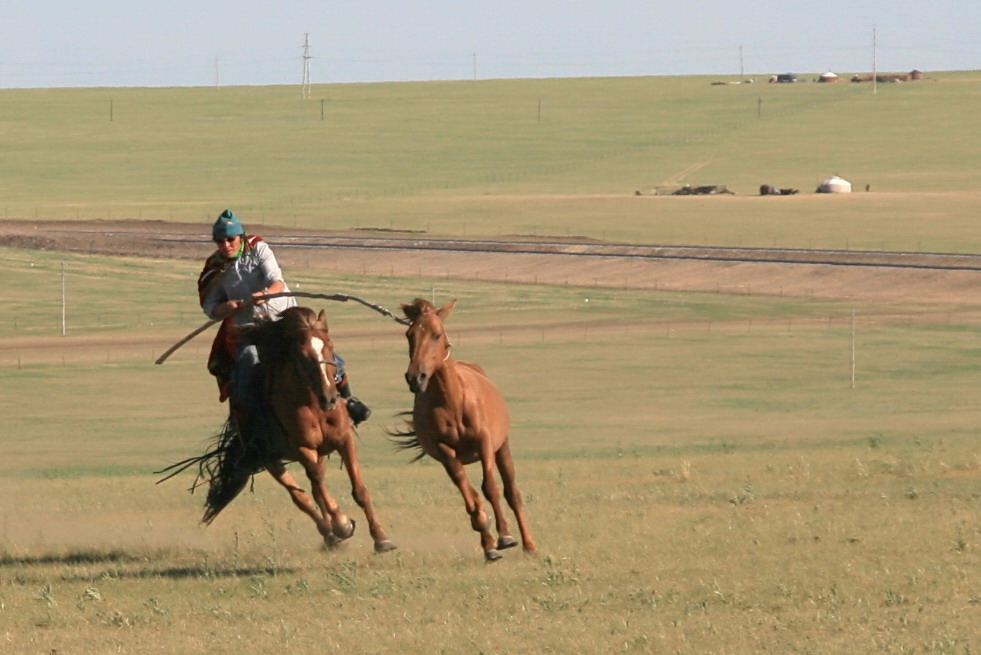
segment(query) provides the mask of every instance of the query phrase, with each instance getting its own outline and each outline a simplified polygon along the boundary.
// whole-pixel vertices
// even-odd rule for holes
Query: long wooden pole
[[[320,294],[304,292],[282,292],[278,293],[265,295],[261,300],[268,300],[283,297],[298,297],[337,301],[341,302],[354,301],[393,319],[404,326],[410,324],[407,319],[395,316],[392,312],[381,306],[366,301],[358,297],[345,294]],[[223,319],[212,319],[200,326],[165,351],[154,363],[158,365],[163,363],[174,352],[200,334]],[[236,311],[240,311],[255,304],[258,300],[254,299],[243,302]]]

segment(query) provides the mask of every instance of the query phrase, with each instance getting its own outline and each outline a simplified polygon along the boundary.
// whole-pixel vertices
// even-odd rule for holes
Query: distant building
[[[820,183],[816,191],[818,193],[850,193],[852,189],[851,183],[836,175],[827,179]]]
[[[892,83],[914,81],[924,79],[924,74],[920,71],[915,69],[908,74],[892,74],[878,73],[874,75],[863,75],[855,74],[850,80],[855,83],[866,82]]]
[[[819,82],[824,83],[834,83],[838,82],[838,75],[834,73],[829,71],[822,74],[818,79]]]

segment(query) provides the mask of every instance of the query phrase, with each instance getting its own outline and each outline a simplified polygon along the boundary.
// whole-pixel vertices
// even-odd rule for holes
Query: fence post
[[[61,314],[61,335],[66,337],[66,295],[65,272],[65,262],[63,261],[61,265],[61,289],[62,293]]]

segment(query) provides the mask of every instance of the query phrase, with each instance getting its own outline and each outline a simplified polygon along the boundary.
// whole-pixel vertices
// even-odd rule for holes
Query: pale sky
[[[783,72],[847,74],[872,71],[874,51],[879,72],[981,70],[981,0],[780,0],[565,0],[279,0],[264,2],[251,0],[3,0],[4,35],[0,42],[0,88],[257,85],[302,83],[305,33],[310,36],[310,79],[312,83],[699,74],[757,77]]]

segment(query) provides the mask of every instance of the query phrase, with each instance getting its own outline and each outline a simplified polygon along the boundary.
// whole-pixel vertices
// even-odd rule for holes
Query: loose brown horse
[[[516,545],[500,502],[500,490],[494,475],[495,468],[499,471],[506,499],[516,518],[524,550],[531,552],[537,550],[526,520],[522,498],[515,481],[515,470],[509,446],[509,414],[503,395],[479,365],[452,358],[444,321],[456,304],[455,300],[439,310],[424,299],[416,299],[410,304],[401,304],[402,310],[411,323],[406,333],[409,345],[409,364],[405,378],[415,397],[409,431],[390,433],[401,442],[399,447],[422,449],[416,460],[428,455],[440,462],[462,495],[474,530],[480,533],[485,558],[490,562],[502,557],[499,551]],[[481,499],[467,477],[463,466],[481,461],[483,476],[482,490],[493,509],[499,536],[495,543]]]
[[[240,434],[235,420],[230,419],[215,448],[205,455],[176,464],[168,469],[182,470],[195,463],[200,465],[199,479],[208,478],[209,488],[203,521],[208,524],[235,498],[254,474],[265,468],[288,492],[295,505],[314,521],[327,546],[332,547],[353,535],[356,523],[341,511],[338,504],[328,491],[325,481],[326,457],[335,452],[339,453],[352,485],[352,495],[365,513],[376,552],[385,552],[395,548],[376,519],[369,493],[364,483],[351,420],[334,383],[336,367],[325,312],[316,313],[307,307],[295,307],[282,311],[279,320],[262,323],[249,330],[249,337],[258,347],[265,378],[263,400],[248,434]],[[300,462],[312,487],[313,503],[305,491],[298,486],[285,465],[291,461]]]

